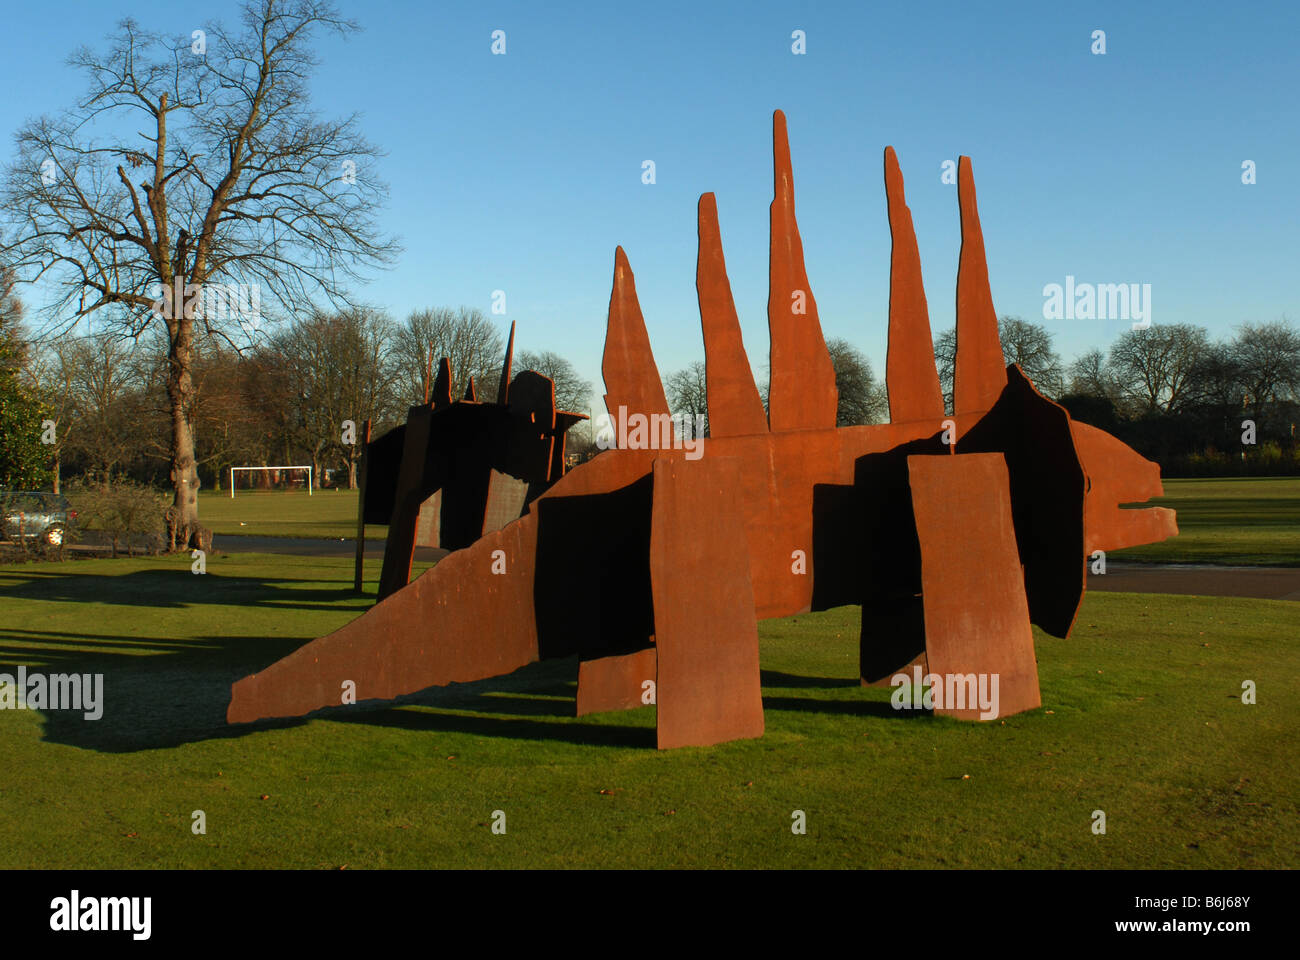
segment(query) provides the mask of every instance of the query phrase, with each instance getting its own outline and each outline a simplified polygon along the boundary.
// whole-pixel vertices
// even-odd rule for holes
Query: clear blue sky
[[[601,391],[600,361],[615,245],[628,252],[661,374],[703,357],[694,286],[697,196],[716,191],[729,271],[751,361],[760,372],[767,359],[767,214],[771,196],[771,112],[781,107],[789,118],[798,212],[810,279],[827,337],[845,337],[865,351],[883,376],[890,248],[880,163],[886,144],[898,150],[919,239],[934,330],[951,326],[959,239],[955,187],[940,182],[942,161],[972,155],[996,309],[1041,323],[1045,283],[1151,283],[1154,322],[1190,322],[1227,336],[1239,322],[1300,317],[1300,53],[1300,6],[1290,3],[668,3],[429,3],[406,0],[339,1],[365,29],[350,40],[322,39],[314,94],[323,114],[363,113],[363,132],[389,153],[381,167],[392,197],[380,220],[406,248],[396,269],[379,274],[361,295],[400,318],[415,307],[468,304],[489,311],[492,290],[506,290],[509,320],[518,320],[520,348],[559,351]],[[97,46],[127,14],[155,29],[187,34],[213,17],[234,24],[235,3],[146,0],[55,2],[6,9],[0,130],[11,134],[26,117],[71,106],[84,82],[63,60],[80,43]],[[1047,321],[1064,359],[1111,341],[1121,322]],[[489,52],[494,29],[507,31],[506,56]],[[1241,184],[1241,161],[1257,163],[1257,185]],[[1107,54],[1090,54],[1094,29],[1106,30]],[[794,29],[807,32],[807,54],[790,52]],[[657,184],[640,182],[645,159],[656,161]]]

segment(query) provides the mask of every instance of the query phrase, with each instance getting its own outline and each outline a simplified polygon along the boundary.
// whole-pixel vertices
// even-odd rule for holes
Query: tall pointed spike
[[[467,387],[464,397],[465,400],[473,401],[477,401],[477,395],[474,378],[470,375]]]
[[[884,170],[892,244],[886,381],[891,422],[931,419],[942,419],[944,412],[943,397],[936,365],[919,253],[911,212],[906,203],[903,178],[894,148],[887,146],[884,156]]]
[[[954,375],[954,413],[979,412],[991,408],[1008,381],[999,337],[998,324],[990,289],[983,236],[978,213],[971,160],[963,155],[959,159],[958,186],[962,239],[958,270],[956,312],[956,353]]]
[[[636,293],[634,276],[625,253],[620,245],[616,250],[615,266],[602,364],[602,373],[607,389],[604,399],[609,414],[618,421],[621,407],[625,408],[624,415],[640,414],[649,418],[659,415],[667,416],[669,409],[661,380],[654,359]]]
[[[433,382],[433,374],[432,370],[433,360],[433,346],[430,344],[427,350],[425,378],[424,379],[424,405],[430,404],[430,393]]]
[[[508,402],[509,387],[511,376],[515,335],[515,322],[512,321],[510,331],[507,348],[503,362],[501,377],[498,390],[497,403],[505,406]]]
[[[714,193],[705,193],[700,198],[698,208],[698,228],[697,289],[705,352],[709,435],[714,438],[768,432],[767,420],[747,357],[726,269]]]
[[[806,275],[802,245],[796,222],[791,163],[785,115],[778,109],[773,118],[774,197],[770,210],[769,304],[770,366],[769,421],[773,432],[835,427],[838,398],[833,366],[822,334],[817,309]]]
[[[433,408],[438,409],[451,404],[451,370],[449,358],[443,357],[439,363],[439,370],[433,386],[431,397]]]

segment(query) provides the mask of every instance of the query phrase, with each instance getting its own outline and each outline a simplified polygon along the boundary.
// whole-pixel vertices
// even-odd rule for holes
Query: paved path
[[[1300,601],[1300,567],[1232,567],[1228,566],[1126,563],[1112,561],[1107,563],[1107,573],[1100,577],[1089,572],[1087,586],[1089,590],[1203,595],[1259,598]]]
[[[1158,564],[1109,561],[1106,576],[1089,574],[1087,586],[1089,590],[1245,597],[1300,601],[1300,567],[1293,568]],[[215,535],[214,546],[219,550],[231,553],[258,552],[316,556],[354,556],[356,541],[349,539],[330,540],[221,535]],[[367,563],[383,560],[384,540],[368,540],[366,546]],[[415,559],[430,562],[444,556],[446,551],[418,547]]]
[[[338,556],[355,557],[355,539],[330,539],[286,538],[214,534],[213,546],[216,550],[229,553],[269,553],[308,556]],[[386,540],[367,539],[365,554],[367,565],[373,560],[382,561]],[[446,555],[449,551],[433,548],[416,547],[415,560],[432,562]]]

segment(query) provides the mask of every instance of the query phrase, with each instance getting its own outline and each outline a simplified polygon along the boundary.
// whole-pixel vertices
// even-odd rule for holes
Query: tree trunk
[[[211,537],[199,524],[197,494],[200,486],[195,457],[193,432],[188,415],[194,394],[192,375],[193,345],[193,322],[179,309],[180,316],[169,323],[170,342],[167,387],[171,417],[172,434],[170,475],[174,491],[174,510],[176,539],[172,549],[206,549]]]
[[[53,470],[53,483],[52,492],[57,495],[61,493],[60,485],[61,453],[57,450],[54,457]]]
[[[347,462],[348,472],[348,490],[357,490],[357,460],[350,455]]]

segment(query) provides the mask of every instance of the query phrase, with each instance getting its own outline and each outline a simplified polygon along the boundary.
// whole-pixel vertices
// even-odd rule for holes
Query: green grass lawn
[[[1176,509],[1180,535],[1164,542],[1112,553],[1113,558],[1129,560],[1237,565],[1300,566],[1300,478],[1193,479],[1164,480],[1166,496],[1151,502],[1155,504]]]
[[[539,663],[509,678],[428,692],[399,707],[358,707],[304,721],[230,728],[223,723],[231,682],[358,615],[370,601],[350,594],[351,560],[242,554],[210,558],[206,576],[191,575],[188,556],[0,567],[0,662],[32,669],[105,673],[107,706],[97,723],[61,712],[0,711],[0,867],[881,867],[1300,867],[1300,778],[1294,748],[1300,684],[1299,606],[1285,602],[1089,593],[1070,641],[1036,635],[1044,708],[982,725],[891,710],[888,691],[856,684],[858,611],[848,608],[760,624],[767,733],[762,739],[657,753],[653,748],[653,708],[574,719],[574,662]],[[1242,680],[1258,682],[1258,705],[1241,704]],[[789,830],[795,809],[807,814],[807,836]],[[207,835],[190,832],[195,809],[206,812]],[[1107,814],[1106,836],[1091,833],[1092,812]],[[506,811],[507,834],[491,833],[494,810]]]
[[[355,539],[359,492],[333,488],[314,492],[310,496],[304,491],[282,492],[253,492],[237,491],[233,500],[227,492],[201,491],[199,495],[200,521],[218,534],[278,537]],[[366,525],[367,539],[386,537],[387,525]]]

